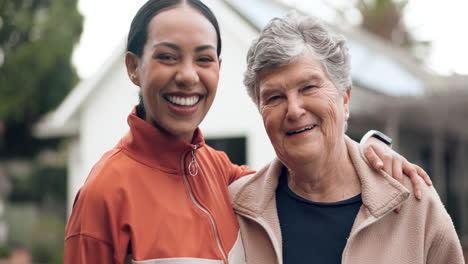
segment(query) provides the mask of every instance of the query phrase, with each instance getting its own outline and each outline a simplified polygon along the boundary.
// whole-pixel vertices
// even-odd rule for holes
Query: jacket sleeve
[[[82,188],[77,195],[73,206],[73,210],[66,227],[65,233],[64,264],[92,264],[96,263],[109,264],[123,264],[128,251],[129,240],[129,236],[127,232],[123,232],[120,222],[123,213],[119,211],[122,208],[115,205],[123,203],[107,192],[93,186],[86,186],[89,188]],[[114,214],[117,210],[119,214]]]
[[[250,168],[246,165],[239,165],[232,163],[226,153],[225,153],[221,151],[216,151],[221,155],[224,165],[222,165],[226,168],[227,174],[228,185],[240,178],[247,175],[255,173],[255,171],[248,169]]]
[[[436,233],[428,251],[427,258],[427,264],[452,263],[465,263],[462,248],[456,232],[451,220],[448,215],[442,219],[443,227],[439,229],[437,233]]]
[[[103,241],[101,241],[95,238],[84,235],[78,235],[67,238],[65,242],[64,259],[64,264],[90,264],[94,263],[107,264],[123,263],[116,260],[113,255],[113,251],[111,245]]]
[[[425,219],[427,222],[425,226],[426,234],[425,232],[426,241],[425,248],[427,249],[426,254],[426,263],[430,264],[443,263],[464,263],[464,258],[462,248],[452,220],[439,197],[434,187],[425,187],[430,191],[424,193],[425,197],[422,202],[427,205]]]
[[[248,166],[246,165],[241,165],[241,166],[234,164],[231,163],[230,171],[229,175],[229,183],[227,184],[230,184],[238,179],[242,177],[251,174],[256,172],[251,170],[250,170]]]
[[[256,172],[254,171],[249,169],[249,166],[245,165],[239,165],[232,163],[228,156],[224,153],[223,153],[226,158],[227,164],[228,164],[227,167],[229,168],[229,172],[228,185],[232,183],[238,179],[242,177]]]

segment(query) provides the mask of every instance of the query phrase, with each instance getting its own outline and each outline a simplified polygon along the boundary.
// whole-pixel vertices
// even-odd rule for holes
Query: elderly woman
[[[229,187],[234,208],[239,220],[248,263],[260,264],[285,263],[373,263],[464,263],[461,247],[451,220],[434,189],[424,185],[422,191],[425,198],[421,201],[410,198],[410,183],[407,179],[402,185],[382,171],[378,172],[369,167],[359,150],[358,144],[345,135],[350,109],[351,83],[349,57],[344,39],[327,31],[315,18],[291,14],[283,18],[277,18],[271,21],[252,45],[247,57],[248,66],[245,76],[245,83],[262,116],[265,128],[278,157],[256,174],[242,178]],[[399,214],[394,209],[404,204],[404,208]]]

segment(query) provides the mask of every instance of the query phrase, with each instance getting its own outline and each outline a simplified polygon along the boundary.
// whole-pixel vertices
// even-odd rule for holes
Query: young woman
[[[129,133],[94,166],[86,182],[77,195],[66,230],[64,263],[123,263],[130,255],[134,263],[243,263],[243,249],[238,226],[229,201],[227,186],[240,177],[253,172],[246,167],[232,164],[226,155],[207,146],[198,127],[208,111],[215,97],[219,78],[221,42],[217,20],[210,10],[199,0],[149,0],[137,13],[131,25],[125,60],[129,76],[133,83],[141,88],[140,103],[128,117]],[[393,154],[396,162],[415,177],[417,166],[411,164],[388,149],[385,154]],[[370,151],[368,156],[375,162],[379,159]],[[381,164],[374,166],[378,169],[383,168]]]

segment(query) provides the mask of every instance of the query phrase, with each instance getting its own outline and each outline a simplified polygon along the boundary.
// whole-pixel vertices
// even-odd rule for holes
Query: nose
[[[199,81],[198,71],[197,73],[196,65],[192,65],[194,64],[190,62],[186,62],[182,64],[181,64],[177,72],[175,77],[175,81],[178,86],[182,88],[191,88],[196,85]]]
[[[291,121],[295,121],[297,120],[304,115],[306,111],[303,107],[302,101],[301,98],[295,97],[291,97],[287,99],[287,110],[286,116],[287,120]]]

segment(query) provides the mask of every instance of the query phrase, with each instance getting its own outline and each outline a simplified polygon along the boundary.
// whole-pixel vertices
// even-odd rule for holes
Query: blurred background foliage
[[[77,0],[0,0],[0,96],[1,100],[0,109],[0,120],[3,124],[3,139],[0,148],[0,156],[14,156],[31,157],[38,153],[42,148],[56,144],[57,140],[49,141],[41,141],[31,136],[31,126],[43,115],[58,105],[78,81],[77,73],[71,62],[71,56],[73,49],[79,38],[82,31],[82,22],[83,18],[77,9]]]
[[[0,200],[5,199],[6,204],[3,209],[3,217],[0,210],[0,221],[6,222],[8,229],[6,244],[0,241],[0,259],[8,257],[15,248],[25,249],[32,255],[32,263],[62,263],[64,231],[66,219],[66,143],[59,140],[38,140],[32,134],[32,126],[49,111],[57,107],[79,80],[77,73],[71,62],[71,57],[74,47],[79,40],[83,27],[83,18],[77,8],[77,0],[0,0],[0,179],[6,176],[8,184],[3,183],[0,193]]]

